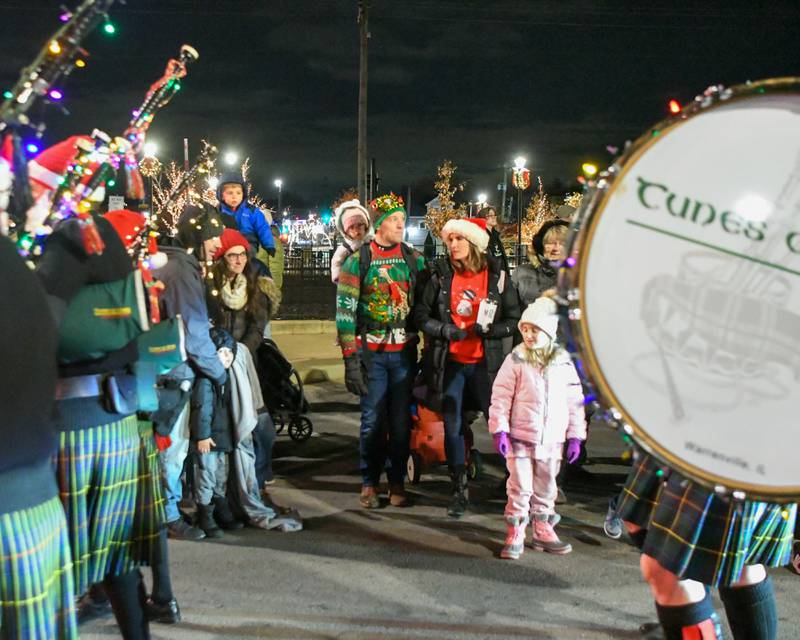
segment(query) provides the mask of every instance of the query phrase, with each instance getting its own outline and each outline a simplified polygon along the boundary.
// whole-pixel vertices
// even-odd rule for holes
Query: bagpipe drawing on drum
[[[605,407],[607,420],[631,436],[641,448],[688,477],[726,495],[790,502],[800,496],[800,477],[795,468],[800,435],[794,427],[800,390],[800,251],[792,244],[800,229],[800,78],[778,78],[727,88],[715,86],[698,96],[690,107],[645,131],[594,183],[573,220],[567,257],[559,281],[559,295],[578,366]]]

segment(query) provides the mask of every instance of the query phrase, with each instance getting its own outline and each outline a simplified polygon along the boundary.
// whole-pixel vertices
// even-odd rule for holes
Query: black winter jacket
[[[414,323],[425,333],[425,345],[423,353],[423,373],[427,389],[426,404],[435,411],[440,411],[444,387],[444,373],[449,354],[450,341],[441,336],[444,326],[452,323],[450,310],[451,304],[450,295],[454,273],[448,257],[442,257],[434,263],[430,277],[414,309]],[[517,325],[521,314],[516,290],[500,262],[488,255],[488,298],[498,303],[495,319],[491,326],[489,336],[484,338],[484,356],[491,384],[499,370],[507,353],[504,347],[504,339],[514,335],[517,331]]]
[[[190,421],[190,427],[191,439],[195,442],[209,438],[213,439],[215,443],[211,450],[230,452],[233,448],[232,427],[229,414],[230,400],[230,384],[226,383],[221,388],[204,376],[198,376],[195,381],[192,391]]]

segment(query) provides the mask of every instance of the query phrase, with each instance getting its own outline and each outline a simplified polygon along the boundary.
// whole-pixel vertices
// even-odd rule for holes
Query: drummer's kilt
[[[140,440],[137,500],[134,523],[134,538],[137,546],[134,551],[134,557],[142,559],[142,563],[148,564],[151,557],[151,551],[157,543],[157,539],[161,530],[165,527],[165,504],[162,490],[158,451],[156,446],[152,421],[138,420],[138,427]]]
[[[745,565],[763,564],[769,567],[784,566],[790,562],[797,504],[784,505],[748,500],[738,502],[727,500],[673,471],[667,473],[648,455],[642,454],[634,465],[619,499],[618,517],[648,529],[642,552],[657,560],[660,565],[684,579],[693,579],[710,586],[727,586],[738,580]]]
[[[90,585],[99,582],[107,575],[122,575],[143,564],[149,564],[154,546],[153,541],[158,532],[152,528],[161,526],[164,514],[156,512],[161,489],[157,495],[149,465],[145,463],[146,458],[136,415],[132,414],[117,421],[86,429],[61,432],[57,467],[59,488],[67,519],[73,559],[75,589],[77,594],[85,593]]]
[[[53,639],[64,640],[78,637],[74,605],[73,575],[67,528],[62,505],[56,496],[36,506],[0,515],[0,637],[49,640]]]

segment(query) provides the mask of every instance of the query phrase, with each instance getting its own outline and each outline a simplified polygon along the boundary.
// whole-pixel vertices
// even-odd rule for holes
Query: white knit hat
[[[459,234],[466,239],[472,244],[481,252],[485,252],[488,246],[489,240],[489,236],[486,230],[486,221],[482,218],[455,218],[447,221],[442,229],[441,236],[443,242],[447,243],[449,236],[453,233]]]
[[[533,324],[549,335],[551,339],[555,339],[558,327],[557,305],[551,298],[542,296],[538,298],[525,309],[517,326],[521,329],[523,324]]]
[[[352,199],[341,203],[335,210],[334,216],[336,227],[342,235],[346,235],[347,228],[354,219],[362,218],[368,230],[370,229],[371,225],[369,211],[362,205],[358,199]]]

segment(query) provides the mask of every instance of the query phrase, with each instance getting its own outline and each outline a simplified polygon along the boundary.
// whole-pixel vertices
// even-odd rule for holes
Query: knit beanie
[[[551,339],[555,339],[558,327],[559,319],[557,313],[557,306],[554,300],[548,297],[543,297],[538,298],[525,309],[519,321],[518,326],[521,330],[523,324],[531,324],[536,326],[547,334]]]
[[[177,225],[177,240],[179,245],[187,249],[199,249],[205,240],[217,237],[223,233],[224,225],[219,213],[212,207],[205,203],[198,205],[190,205],[186,207],[181,215]]]
[[[224,256],[229,250],[240,245],[249,253],[251,249],[251,245],[243,234],[237,230],[232,228],[225,228],[221,236],[221,248],[214,254],[213,259],[217,260]]]
[[[376,232],[386,218],[399,211],[403,212],[405,219],[406,213],[402,197],[390,192],[391,193],[379,196],[370,202],[371,211],[370,216],[372,225]]]
[[[482,253],[486,251],[489,241],[489,236],[486,230],[486,220],[482,218],[457,218],[448,220],[442,229],[441,236],[442,240],[446,244],[450,235],[455,233],[465,238],[472,244]]]

